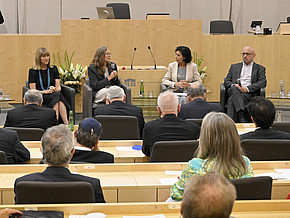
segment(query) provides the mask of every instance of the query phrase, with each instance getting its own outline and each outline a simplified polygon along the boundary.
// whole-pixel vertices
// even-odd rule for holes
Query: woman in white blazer
[[[175,55],[175,57],[176,61],[169,64],[167,73],[165,75],[162,80],[163,84],[170,88],[176,89],[183,88],[185,89],[191,86],[196,85],[201,85],[202,83],[198,69],[196,64],[191,62],[192,60],[191,50],[188,47],[184,46],[178,46],[175,50],[176,57]]]

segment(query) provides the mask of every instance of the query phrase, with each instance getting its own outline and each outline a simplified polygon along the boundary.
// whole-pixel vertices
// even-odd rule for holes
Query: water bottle
[[[144,85],[143,80],[141,80],[140,89],[140,97],[144,97]]]
[[[74,124],[73,111],[71,111],[73,110],[69,111],[69,129],[72,131],[74,131]]]

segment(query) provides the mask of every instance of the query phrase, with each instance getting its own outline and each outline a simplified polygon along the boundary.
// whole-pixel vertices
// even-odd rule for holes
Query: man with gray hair
[[[198,138],[199,134],[199,127],[194,123],[185,121],[177,117],[177,115],[180,109],[180,105],[177,97],[174,93],[169,91],[165,91],[160,94],[157,100],[157,105],[158,103],[157,109],[160,115],[161,119],[154,120],[149,122],[145,124],[143,138],[143,143],[142,150],[145,155],[150,156],[153,148],[154,143],[160,141],[167,141],[190,140],[194,140]]]
[[[209,218],[229,218],[236,198],[236,190],[233,184],[220,173],[218,172],[210,172],[204,175],[194,175],[186,182],[185,189],[183,196],[183,200],[181,206],[181,213],[184,218],[193,218],[191,217],[200,218],[206,217]]]
[[[42,144],[41,150],[46,162],[48,166],[44,172],[38,173],[33,173],[16,179],[14,187],[21,181],[30,181],[53,182],[87,182],[91,184],[94,190],[95,198],[95,203],[105,203],[102,190],[99,179],[85,176],[77,174],[72,174],[68,168],[69,167],[69,163],[75,151],[74,146],[74,139],[73,134],[64,124],[52,127],[46,130],[41,140]],[[18,203],[17,193],[15,189],[14,189],[15,195],[15,203]]]
[[[213,111],[220,112],[221,110],[220,105],[207,102],[206,99],[206,88],[202,85],[194,85],[196,86],[189,87],[188,90],[187,98],[189,103],[185,104],[182,105],[179,114],[178,112],[178,117],[182,119],[203,119],[204,116],[208,113]]]
[[[138,121],[139,133],[141,139],[144,125],[144,120],[142,108],[138,107],[137,106],[125,103],[125,100],[126,96],[123,89],[121,87],[117,86],[111,86],[108,91],[107,94],[107,105],[96,108],[94,112],[94,116],[101,115],[115,115],[132,116],[136,117]]]
[[[42,94],[37,90],[28,90],[24,96],[24,106],[8,111],[5,122],[4,127],[14,127],[37,128],[41,128],[45,130],[50,127],[58,124],[58,123],[54,109],[41,107],[43,100]]]

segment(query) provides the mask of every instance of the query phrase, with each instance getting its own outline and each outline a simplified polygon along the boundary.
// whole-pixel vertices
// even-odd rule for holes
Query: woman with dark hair
[[[173,89],[177,89],[181,88],[185,89],[193,85],[201,85],[202,81],[198,72],[197,66],[196,64],[191,62],[192,60],[191,50],[188,47],[184,46],[178,46],[175,50],[176,57],[175,55],[175,57],[176,61],[169,64],[167,73],[165,75],[162,80],[162,83],[168,87]]]
[[[70,108],[69,104],[61,93],[61,88],[59,74],[57,67],[50,64],[50,55],[49,51],[45,48],[42,47],[37,49],[35,57],[35,62],[33,67],[29,71],[29,79],[28,81],[30,89],[37,89],[42,93],[43,97],[43,104],[49,107],[49,108],[53,108],[56,112],[57,118],[59,121],[59,114],[64,124],[68,124],[67,112]]]
[[[92,100],[96,103],[102,102],[105,98],[109,87],[113,85],[120,85],[120,82],[118,78],[117,66],[115,63],[111,62],[111,54],[108,48],[104,46],[99,48],[98,48],[90,65],[88,69],[89,83],[89,84],[93,91],[93,98]]]

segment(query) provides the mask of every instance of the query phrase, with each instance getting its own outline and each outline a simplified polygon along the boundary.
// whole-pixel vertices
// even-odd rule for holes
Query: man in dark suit
[[[177,117],[177,115],[180,109],[180,104],[178,104],[178,99],[176,95],[169,91],[167,91],[160,94],[157,100],[158,105],[157,109],[160,115],[161,115],[161,119],[154,120],[149,122],[145,124],[143,138],[143,143],[142,150],[145,155],[150,156],[153,148],[154,143],[158,141],[166,141],[189,140],[194,140],[198,138],[199,134],[199,128],[197,124],[190,122],[185,121]]]
[[[16,131],[11,130],[3,128],[0,128],[0,150],[5,152],[6,154],[8,164],[9,163],[21,163],[30,160],[30,154],[26,147],[20,142]]]
[[[252,97],[259,95],[260,89],[266,86],[267,81],[266,80],[265,71],[265,67],[255,63],[254,60],[256,54],[253,48],[248,46],[244,47],[242,52],[243,62],[231,65],[229,72],[227,76],[224,80],[225,87],[229,96],[228,103],[227,114],[235,121],[246,122],[245,115],[245,105],[250,101]]]
[[[133,116],[137,117],[140,136],[141,139],[144,125],[144,121],[142,108],[138,107],[137,106],[125,103],[126,96],[125,95],[124,91],[121,87],[117,86],[111,86],[108,91],[107,96],[107,105],[102,107],[99,107],[94,110],[94,116],[101,115],[118,115],[129,116]]]
[[[215,104],[207,102],[206,99],[206,88],[202,85],[196,85],[198,86],[189,87],[188,90],[187,96],[189,103],[181,105],[181,108],[178,114],[178,117],[182,119],[203,119],[204,116],[208,113],[212,111],[220,112],[221,108],[219,104]]]
[[[55,111],[53,109],[41,107],[43,100],[42,94],[37,90],[28,90],[24,96],[24,106],[8,111],[5,122],[4,127],[14,127],[37,128],[41,128],[45,130],[50,127],[58,124]]]
[[[252,99],[247,106],[250,115],[252,120],[258,128],[255,131],[246,133],[240,136],[240,140],[247,139],[289,139],[290,141],[290,133],[280,131],[276,131],[271,128],[272,123],[273,124],[275,117],[275,108],[273,104],[270,100],[257,96]]]
[[[46,130],[42,138],[42,152],[45,159],[48,165],[45,171],[38,173],[33,173],[16,179],[14,186],[15,198],[15,203],[18,203],[17,194],[15,188],[18,183],[22,181],[31,181],[54,182],[87,182],[91,184],[94,190],[95,198],[95,203],[105,203],[102,190],[99,179],[85,176],[77,174],[72,174],[68,168],[69,166],[69,162],[73,155],[75,150],[73,143],[73,134],[64,124],[52,127]]]

